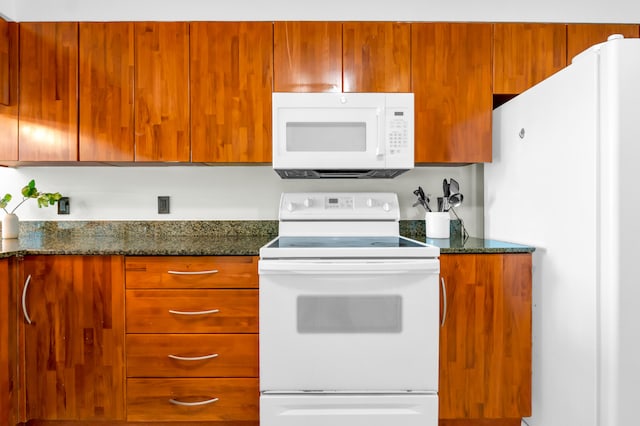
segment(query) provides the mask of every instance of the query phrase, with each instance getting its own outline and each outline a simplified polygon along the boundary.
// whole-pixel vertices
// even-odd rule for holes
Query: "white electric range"
[[[397,195],[393,193],[283,193],[280,202],[279,237],[261,248],[259,265],[260,283],[260,406],[262,426],[387,426],[394,423],[405,426],[436,426],[438,419],[439,261],[439,248],[399,236],[399,208]]]

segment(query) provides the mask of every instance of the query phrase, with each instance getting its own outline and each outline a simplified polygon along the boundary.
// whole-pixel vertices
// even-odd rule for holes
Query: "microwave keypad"
[[[407,132],[407,124],[406,120],[402,119],[392,119],[389,123],[389,142],[390,154],[394,154],[398,153],[407,148],[408,141]]]

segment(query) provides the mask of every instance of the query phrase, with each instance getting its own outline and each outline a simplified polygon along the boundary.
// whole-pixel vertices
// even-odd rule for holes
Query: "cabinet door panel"
[[[531,254],[511,254],[451,255],[441,255],[441,274],[445,281],[448,307],[445,325],[441,328],[440,349],[439,417],[445,419],[514,419],[531,415]]]
[[[133,23],[118,22],[102,23],[92,23],[82,22],[80,26],[79,59],[80,63],[79,106],[79,160],[84,161],[134,161],[133,122],[133,74],[134,68]]]
[[[494,25],[494,66],[493,93],[498,94],[517,94],[522,92],[548,77],[566,66],[567,51],[566,24],[541,24],[501,23]]]
[[[582,51],[595,44],[606,41],[609,36],[613,34],[620,34],[627,38],[637,38],[640,36],[639,32],[640,26],[636,24],[567,24],[567,64],[570,64],[573,58]]]
[[[19,84],[20,88],[19,107],[19,161],[78,161],[77,87],[78,77],[78,24],[73,22],[22,22],[20,26],[20,47]]]
[[[192,162],[271,162],[271,109],[273,46],[273,28],[271,23],[265,22],[238,23],[230,22],[193,22],[191,26],[191,115],[192,137]]]
[[[8,75],[1,75],[3,88],[2,101],[0,104],[0,161],[18,161],[18,98],[17,94],[18,90],[18,24],[14,22],[6,22],[0,18],[0,37],[2,37],[2,45],[0,48],[0,66]]]
[[[25,324],[26,385],[27,411],[29,419],[50,420],[124,420],[124,307],[123,258],[118,256],[27,256],[24,261],[24,275],[30,277],[26,302],[32,324]]]
[[[491,125],[492,107],[491,80],[491,24],[443,23],[412,24],[412,85],[415,96],[415,163],[466,163],[491,161]]]
[[[275,22],[274,27],[274,92],[342,92],[342,24],[338,22]]]
[[[143,162],[152,161],[171,161],[188,162],[190,158],[189,91],[188,73],[189,69],[189,24],[184,22],[136,22],[135,28],[135,161]]]
[[[411,92],[411,27],[410,23],[385,22],[349,22],[343,24],[343,46],[344,92]]]

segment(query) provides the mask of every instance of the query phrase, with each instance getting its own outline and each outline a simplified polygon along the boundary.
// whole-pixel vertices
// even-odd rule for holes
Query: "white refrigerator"
[[[594,46],[575,57],[569,66],[494,110],[493,119],[493,163],[484,166],[485,237],[522,243],[537,247],[533,257],[533,349],[532,416],[524,420],[531,426],[626,426],[640,424],[640,253],[640,39],[625,39],[613,35],[607,42]]]

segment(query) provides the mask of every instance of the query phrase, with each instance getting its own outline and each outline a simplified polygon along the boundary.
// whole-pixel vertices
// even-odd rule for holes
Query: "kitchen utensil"
[[[448,198],[450,194],[450,184],[448,183],[446,177],[443,181],[443,192],[444,198]]]
[[[455,179],[451,178],[450,181],[450,185],[449,187],[450,191],[450,195],[455,193],[459,193],[459,185],[457,181]]]
[[[463,200],[463,194],[457,192],[453,192],[448,198],[449,209],[450,208],[452,208],[457,207],[461,205]]]
[[[445,211],[443,210],[444,206],[444,198],[442,197],[438,197],[437,200],[437,207],[438,207],[437,211],[440,212]]]

